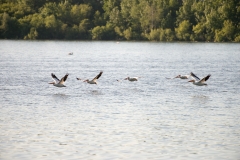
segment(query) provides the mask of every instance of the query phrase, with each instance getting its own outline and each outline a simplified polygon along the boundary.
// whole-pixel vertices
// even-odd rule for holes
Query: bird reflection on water
[[[191,97],[191,104],[199,104],[197,105],[201,104],[199,105],[207,104],[210,100],[209,96],[203,95],[195,95]]]
[[[52,94],[52,96],[55,100],[59,101],[60,100],[64,100],[69,98],[71,96],[64,93],[55,93],[57,94]]]

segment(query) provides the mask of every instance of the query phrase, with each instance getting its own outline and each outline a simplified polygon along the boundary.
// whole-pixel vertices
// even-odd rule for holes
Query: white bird
[[[91,84],[97,84],[97,78],[98,80],[101,76],[103,72],[101,71],[97,76],[90,81],[89,80],[89,79],[83,81],[88,83]]]
[[[179,75],[174,78],[187,79],[191,76],[189,75]]]
[[[65,80],[66,81],[69,74],[67,73],[64,77],[63,76],[61,80],[58,79],[55,75],[56,74],[51,73],[51,75],[54,81],[49,83],[50,84],[52,84],[57,87],[66,87],[64,84]]]
[[[166,76],[166,79],[176,79],[174,78],[186,79],[190,78],[190,75],[179,75],[173,78],[167,78]]]
[[[137,80],[141,77],[128,77],[123,80],[135,81],[139,81]]]
[[[200,78],[198,78],[195,74],[191,72],[190,75],[191,73],[191,75],[194,79],[187,82],[192,82],[194,85],[201,86],[207,85],[205,82],[208,80],[211,75],[212,74],[209,74],[205,77],[200,80]]]

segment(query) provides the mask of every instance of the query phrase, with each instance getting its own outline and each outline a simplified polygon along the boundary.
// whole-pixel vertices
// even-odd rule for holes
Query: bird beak
[[[129,79],[127,78],[123,79],[125,80]]]
[[[187,81],[189,82],[193,82],[193,80],[189,80],[191,81]]]
[[[50,82],[47,84],[54,84],[54,82]]]

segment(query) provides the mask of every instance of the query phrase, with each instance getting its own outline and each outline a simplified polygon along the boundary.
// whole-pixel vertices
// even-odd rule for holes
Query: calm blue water
[[[157,159],[202,159],[215,160],[224,159],[233,160],[240,159],[240,43],[164,43],[142,42],[92,42],[70,41],[14,41],[0,40],[0,74],[1,78],[0,85],[0,159],[6,160],[19,159],[95,159],[99,160],[128,159]],[[181,79],[166,79],[166,77],[172,78],[180,74],[188,74],[192,72],[202,78],[208,74],[212,75],[207,82],[208,86],[199,87]],[[54,73],[60,78],[69,73],[65,88],[57,88],[47,83],[52,81],[50,73]],[[101,70],[103,74],[98,81],[98,85],[92,85],[76,80],[76,77],[92,80]],[[122,80],[129,76],[141,76],[138,82],[131,82]],[[73,51],[73,55],[67,54]]]

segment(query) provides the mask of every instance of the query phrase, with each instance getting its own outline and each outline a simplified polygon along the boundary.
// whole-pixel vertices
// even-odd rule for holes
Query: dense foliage
[[[91,39],[96,40],[140,40],[163,41],[193,41],[240,42],[240,0],[0,0],[0,39],[48,39],[87,40]]]

